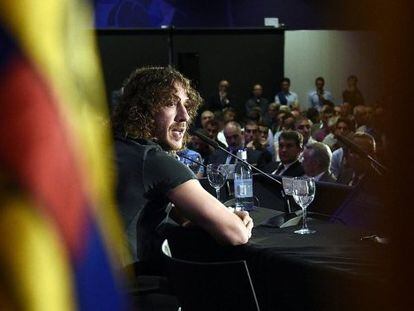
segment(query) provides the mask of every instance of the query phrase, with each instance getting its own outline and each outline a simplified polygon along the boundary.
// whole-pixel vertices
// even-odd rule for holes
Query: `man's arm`
[[[251,235],[251,231],[253,226],[253,222],[247,212],[240,213],[232,213],[220,202],[206,191],[205,191],[197,180],[190,180],[172,189],[168,194],[169,199],[174,203],[180,214],[193,223],[201,227],[214,237],[218,241],[225,244],[235,245],[246,244]]]

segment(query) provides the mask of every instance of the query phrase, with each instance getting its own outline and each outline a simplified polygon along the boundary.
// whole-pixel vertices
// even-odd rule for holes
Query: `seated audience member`
[[[295,108],[291,110],[291,112],[292,116],[296,119],[300,117],[301,117],[302,113],[301,115],[301,112],[299,108]]]
[[[354,121],[355,121],[356,132],[360,132],[369,133],[370,131],[369,123],[370,119],[369,118],[369,114],[368,110],[366,106],[358,105],[360,106],[355,106],[353,110]]]
[[[235,109],[231,108],[227,108],[223,110],[223,115],[222,113],[223,119],[223,128],[222,130],[218,132],[217,137],[217,138],[220,142],[226,146],[227,146],[227,142],[225,138],[223,129],[225,124],[231,121],[235,121],[236,119],[236,113]]]
[[[278,162],[280,160],[278,151],[279,147],[279,136],[283,131],[294,130],[295,126],[295,120],[292,114],[290,112],[288,113],[280,113],[281,117],[280,122],[281,124],[281,128],[274,134],[273,141],[273,146],[275,151],[276,159]]]
[[[267,110],[269,103],[267,99],[263,97],[263,88],[260,84],[256,84],[253,86],[252,93],[252,97],[248,99],[246,103],[245,104],[245,109],[246,115],[255,107],[259,107],[262,115],[263,114],[267,111]]]
[[[339,176],[342,183],[346,183],[353,186],[359,183],[365,176],[369,172],[370,164],[367,160],[363,159],[359,154],[350,148],[348,152],[349,154],[348,159],[348,163],[349,167],[353,170],[351,178],[347,181],[346,176]],[[376,148],[376,144],[374,138],[370,135],[366,133],[361,132],[357,132],[352,135],[352,141],[365,152],[371,155],[371,156],[375,156]]]
[[[223,110],[225,108],[231,107],[234,103],[233,104],[234,99],[232,97],[229,93],[230,88],[230,84],[229,81],[225,80],[221,80],[218,85],[218,92],[214,94],[209,97],[206,103],[206,108],[214,112],[219,110]]]
[[[311,134],[312,132],[312,137],[317,141],[321,142],[330,132],[330,128],[329,123],[330,118],[334,116],[334,110],[332,106],[328,104],[327,104],[322,107],[320,114],[320,121],[318,124],[314,124],[312,127]]]
[[[304,175],[304,171],[302,166],[299,160],[300,155],[303,150],[303,138],[301,134],[295,131],[290,130],[284,131],[279,135],[279,154],[280,162],[272,162],[267,165],[263,168],[264,171],[271,174],[285,176],[295,177]]]
[[[309,108],[308,108],[305,114],[308,119],[313,123],[311,124],[318,124],[320,121],[320,116],[319,111],[315,108],[311,107]]]
[[[240,124],[234,121],[230,121],[225,125],[224,129],[224,133],[228,146],[227,150],[231,152],[232,154],[237,155],[237,151],[245,149],[242,132]],[[247,149],[247,161],[251,164],[257,166],[262,166],[267,163],[271,161],[271,157],[267,151],[261,151],[257,150]],[[232,157],[223,151],[218,148],[211,156],[208,163],[231,164],[235,164],[236,160]]]
[[[306,146],[303,152],[303,158],[302,165],[304,169],[305,173],[308,177],[314,177],[316,181],[331,182],[331,183],[336,182],[335,178],[332,174],[330,170],[330,165],[331,161],[332,153],[328,146],[324,144],[319,142],[315,142]]]
[[[295,126],[295,130],[302,134],[303,138],[303,145],[306,146],[312,144],[316,142],[316,140],[311,137],[311,130],[312,124],[310,120],[306,117],[298,117],[300,118],[296,119]]]
[[[280,85],[280,92],[275,95],[275,103],[289,106],[290,108],[294,107],[298,107],[299,103],[298,99],[298,95],[290,90],[290,86],[291,82],[290,79],[285,77],[281,80]]]
[[[273,133],[279,126],[278,120],[278,116],[280,105],[275,103],[270,103],[267,110],[263,117],[263,121],[269,128]]]
[[[338,118],[336,122],[336,124],[333,131],[324,138],[323,143],[329,146],[332,151],[334,151],[337,149],[341,147],[341,145],[337,140],[338,135],[347,136],[352,132],[354,131],[353,124],[351,120],[342,118]]]
[[[310,107],[316,108],[319,112],[326,103],[326,101],[333,102],[333,98],[331,92],[327,90],[324,89],[325,83],[325,82],[324,78],[320,77],[316,78],[315,83],[316,90],[312,91],[308,94],[308,98]]]
[[[353,172],[352,176],[346,184],[354,186],[354,188],[340,207],[335,211],[331,220],[349,226],[360,228],[371,231],[384,229],[384,224],[389,220],[384,217],[383,209],[384,193],[390,189],[385,189],[385,185],[381,179],[385,177],[379,175],[372,167],[368,159],[359,155],[352,150],[349,150],[349,165]],[[375,141],[371,135],[364,133],[355,133],[353,136],[353,142],[366,152],[374,156],[375,152]]]
[[[167,230],[166,217],[172,217],[178,225],[184,226],[190,223],[203,229],[221,243],[234,245],[246,243],[251,235],[252,221],[247,213],[231,212],[213,196],[203,189],[193,173],[172,154],[177,150],[182,149],[187,136],[186,131],[191,120],[195,116],[197,108],[201,102],[201,97],[190,85],[189,81],[173,68],[155,67],[148,67],[135,70],[126,81],[120,101],[112,119],[114,130],[116,134],[115,145],[117,172],[117,203],[123,223],[126,237],[133,259],[150,263],[154,270],[162,270],[161,243],[166,237]]]
[[[218,139],[219,127],[219,123],[215,120],[210,120],[205,124],[205,128],[204,129],[208,137],[212,139],[218,143],[221,146],[225,148],[227,147],[227,144],[225,144],[221,141]]]
[[[252,120],[247,120],[246,124],[244,128],[244,143],[246,147],[250,144],[249,143],[253,142],[254,139],[256,142],[259,136],[258,129],[259,129],[258,124],[256,121]]]
[[[354,116],[353,115],[353,107],[347,102],[345,102],[338,106],[335,106],[340,108],[339,116],[340,118],[344,118],[348,119],[353,120]]]
[[[201,127],[204,129],[206,129],[206,123],[211,120],[214,120],[214,116],[215,117],[213,112],[209,110],[206,110],[201,113]]]
[[[363,96],[361,92],[358,88],[357,86],[358,80],[356,76],[352,75],[347,78],[347,88],[343,91],[342,95],[343,101],[348,103],[353,107],[360,105],[364,105],[364,100]]]
[[[347,152],[344,156],[348,170],[341,170],[338,175],[337,180],[340,183],[349,185],[354,186],[360,182],[365,176],[369,170],[369,162],[364,159],[353,150],[347,147]],[[376,148],[376,144],[374,138],[370,135],[366,133],[360,132],[356,132],[351,136],[354,143],[361,149],[372,156],[375,156]]]

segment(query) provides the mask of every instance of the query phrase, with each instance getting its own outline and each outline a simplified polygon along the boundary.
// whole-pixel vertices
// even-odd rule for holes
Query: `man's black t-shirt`
[[[157,232],[157,227],[166,217],[165,210],[169,202],[167,195],[169,191],[189,180],[196,178],[193,172],[171,155],[166,152],[157,144],[149,140],[135,140],[128,138],[116,137],[115,144],[117,171],[117,198],[118,206],[127,236],[127,240],[134,260],[150,260],[160,252],[161,238]]]

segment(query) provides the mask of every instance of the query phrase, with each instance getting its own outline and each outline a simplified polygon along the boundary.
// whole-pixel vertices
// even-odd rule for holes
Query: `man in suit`
[[[303,136],[299,133],[295,131],[287,130],[289,131],[283,131],[279,136],[279,147],[278,151],[280,160],[280,162],[272,162],[264,167],[264,171],[265,171],[271,174],[285,176],[295,177],[304,175],[304,170],[299,160],[299,157],[303,149]]]
[[[221,80],[218,85],[218,92],[209,97],[206,104],[207,108],[208,109],[214,112],[216,111],[220,111],[225,108],[231,107],[234,104],[232,99],[230,95],[229,94],[230,85],[229,81],[225,80]]]
[[[307,176],[312,177],[317,181],[329,182],[333,183],[337,181],[330,171],[330,165],[332,153],[328,146],[320,142],[316,142],[305,147],[303,154],[303,158],[302,165]]]
[[[236,156],[238,150],[244,149],[244,141],[242,133],[240,124],[234,121],[229,121],[225,126],[223,131],[226,141],[228,145],[227,150]],[[271,156],[267,156],[268,150],[262,151],[250,149],[247,149],[247,162],[253,165],[258,166],[263,166],[267,162],[271,160]],[[223,151],[218,149],[210,156],[209,163],[231,164],[235,164],[235,159]]]
[[[383,212],[384,193],[388,191],[387,185],[384,181],[384,177],[379,174],[377,170],[372,169],[370,161],[355,150],[349,149],[348,164],[353,171],[347,184],[353,186],[353,189],[342,205],[336,210],[331,219],[334,222],[340,222],[349,226],[361,228],[368,230],[383,230],[387,220],[386,216]],[[373,156],[375,155],[375,140],[371,135],[361,132],[353,133],[352,141],[358,146],[360,150]]]

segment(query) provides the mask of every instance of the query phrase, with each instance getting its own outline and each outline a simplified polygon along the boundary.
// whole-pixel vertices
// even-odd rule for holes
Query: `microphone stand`
[[[283,188],[282,182],[258,168],[252,165],[246,161],[222,147],[218,143],[206,136],[196,131],[190,131],[190,134],[198,137],[205,142],[216,149],[222,150],[224,152],[228,155],[238,160],[244,164],[248,166],[254,171],[271,180],[282,186],[281,193],[283,199],[284,199],[286,206],[286,210],[285,214],[275,216],[271,218],[271,222],[277,227],[286,227],[292,225],[296,225],[298,221],[298,217],[302,217],[296,215],[292,210],[287,196]]]

